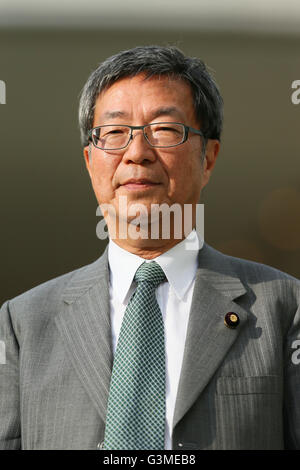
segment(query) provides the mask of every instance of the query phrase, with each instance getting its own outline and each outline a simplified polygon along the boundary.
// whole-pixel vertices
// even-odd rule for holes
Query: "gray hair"
[[[167,47],[157,46],[140,46],[119,53],[110,57],[100,64],[96,70],[92,72],[81,92],[79,108],[79,123],[82,145],[87,146],[89,142],[88,131],[93,127],[95,104],[99,94],[121,78],[132,77],[141,73],[145,74],[147,78],[164,75],[174,78],[182,79],[191,86],[194,100],[195,114],[205,138],[203,147],[205,152],[205,145],[206,139],[214,139],[220,140],[223,121],[223,101],[216,83],[204,62],[199,59],[186,56],[177,47],[171,46]]]

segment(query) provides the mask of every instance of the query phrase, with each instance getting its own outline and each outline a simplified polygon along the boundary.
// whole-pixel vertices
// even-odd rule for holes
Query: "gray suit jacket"
[[[295,360],[295,341],[300,338],[300,281],[271,267],[224,255],[206,244],[199,252],[199,267],[197,272],[174,416],[173,449],[300,449],[300,361]],[[111,333],[109,307],[109,269],[106,249],[103,255],[94,263],[45,283],[5,303],[0,312],[0,340],[6,344],[6,364],[0,364],[0,449],[96,449],[103,440],[112,362]],[[223,322],[227,312],[235,312],[241,321],[233,330]]]

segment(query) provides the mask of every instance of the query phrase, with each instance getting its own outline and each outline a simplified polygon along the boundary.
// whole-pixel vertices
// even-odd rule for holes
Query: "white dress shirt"
[[[194,229],[188,237],[166,252],[151,260],[146,260],[119,247],[113,240],[109,239],[108,257],[110,272],[110,305],[113,353],[115,353],[119,334],[124,313],[129,300],[137,285],[133,279],[136,271],[143,262],[149,262],[154,260],[162,267],[168,281],[159,285],[156,290],[156,297],[163,316],[165,337],[166,371],[166,415],[165,438],[165,449],[172,449],[171,436],[174,410],[184,351],[185,341],[197,267],[198,250],[202,248],[204,242]]]

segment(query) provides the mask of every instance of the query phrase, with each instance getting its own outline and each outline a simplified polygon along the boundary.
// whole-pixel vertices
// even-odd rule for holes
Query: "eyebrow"
[[[159,117],[163,115],[178,116],[183,117],[182,112],[177,108],[173,106],[168,106],[170,107],[160,107],[150,113],[150,121]],[[129,117],[129,114],[125,112],[120,110],[115,110],[117,111],[106,111],[102,116],[103,119],[109,119]]]
[[[184,117],[182,116],[182,112],[177,108],[173,106],[168,106],[170,107],[161,107],[155,110],[151,113],[150,118],[152,120],[163,115],[178,116]]]
[[[119,117],[126,117],[127,115],[128,114],[122,111],[116,110],[118,111],[106,111],[102,116],[102,118],[107,119],[113,119]]]

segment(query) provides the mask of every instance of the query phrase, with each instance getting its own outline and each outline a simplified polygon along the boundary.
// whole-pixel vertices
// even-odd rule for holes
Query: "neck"
[[[195,207],[189,217],[185,217],[183,211],[178,217],[172,212],[169,218],[164,219],[162,214],[148,222],[148,217],[143,221],[140,220],[136,223],[132,223],[137,219],[128,220],[128,217],[111,217],[110,212],[104,215],[110,238],[120,247],[129,252],[149,260],[154,258],[166,252],[186,238],[196,226],[196,210]]]
[[[125,250],[146,259],[153,259],[166,252],[186,238],[190,234],[194,227],[193,225],[181,231],[177,230],[174,230],[174,224],[171,225],[170,230],[163,231],[160,223],[159,230],[153,232],[153,226],[150,225],[146,228],[141,229],[140,225],[134,226],[127,226],[128,230],[126,231],[121,231],[118,226],[116,230],[112,230],[108,222],[108,229],[110,237],[116,244]]]

